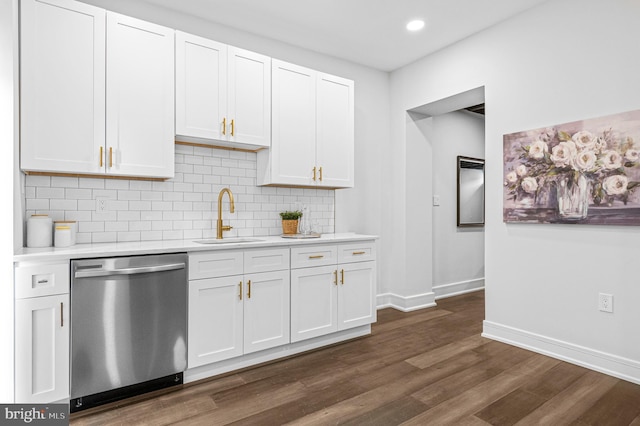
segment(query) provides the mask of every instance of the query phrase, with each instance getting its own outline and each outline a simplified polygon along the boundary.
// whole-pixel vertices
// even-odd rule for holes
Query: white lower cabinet
[[[15,282],[17,299],[15,305],[15,403],[47,403],[59,401],[69,397],[69,286],[68,261],[62,264],[16,267]],[[44,280],[43,275],[51,282],[57,282],[57,286],[51,286],[48,291],[48,295],[20,298],[20,294],[34,294]]]
[[[295,342],[375,322],[376,318],[375,301],[376,277],[376,266],[375,257],[375,246],[371,241],[356,245],[323,246],[292,248],[292,259],[299,259],[298,264],[306,266],[310,264],[305,262],[300,254],[304,253],[309,262],[321,262],[325,259],[332,263],[322,266],[310,266],[291,269],[291,341]],[[345,263],[338,263],[325,253],[335,253],[336,249],[339,254],[338,259],[342,259]],[[351,258],[341,255],[345,251],[353,254]],[[367,254],[363,257],[359,257],[362,252]]]
[[[250,250],[243,252],[216,252],[190,255],[190,278],[199,277],[189,281],[188,365],[191,368],[212,363],[289,343],[289,297],[289,249],[271,249],[269,250]],[[224,277],[216,277],[216,269],[210,269],[210,277],[202,278],[206,275],[207,265],[226,265],[219,270],[237,274]],[[236,273],[245,271],[249,273],[243,274]]]

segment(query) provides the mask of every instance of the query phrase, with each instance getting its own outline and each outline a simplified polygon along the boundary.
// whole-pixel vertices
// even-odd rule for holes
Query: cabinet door
[[[47,403],[69,398],[69,294],[15,300],[15,328],[16,332],[15,351],[15,403]]]
[[[88,173],[100,173],[105,169],[100,166],[100,147],[104,147],[105,129],[105,10],[70,0],[26,0],[21,2],[21,166],[23,170],[57,172]]]
[[[227,133],[228,140],[232,142],[249,144],[262,147],[269,147],[271,143],[271,59],[266,56],[230,46],[228,52],[229,73],[228,78],[228,117],[230,126]]]
[[[243,355],[243,323],[242,276],[196,280],[189,281],[188,346],[188,368],[191,368]]]
[[[107,84],[106,107],[107,115],[106,152],[107,173],[117,175],[171,178],[174,174],[174,30],[114,13],[107,12]]]
[[[289,271],[277,271],[275,272],[258,273],[245,276],[244,323],[244,353],[246,354],[290,343],[289,297],[290,299]]]
[[[337,299],[336,266],[328,266],[297,269],[291,270],[291,343],[331,333],[337,331]]]
[[[316,111],[316,72],[312,70],[273,59],[272,64],[272,132],[271,159],[271,183],[298,185],[315,185],[313,178],[313,169],[315,165]]]
[[[223,120],[226,116],[227,94],[227,45],[185,33],[176,30],[176,134],[183,136],[210,139],[222,139],[227,137],[223,133]]]
[[[319,178],[318,186],[335,187],[354,187],[354,86],[353,81],[325,74],[319,74],[317,92],[317,141],[316,162],[317,166],[322,168],[322,174]]]
[[[339,270],[338,307],[338,329],[342,330],[372,323],[376,320],[375,298],[376,284],[376,263],[372,261],[370,262],[364,262],[338,265]]]

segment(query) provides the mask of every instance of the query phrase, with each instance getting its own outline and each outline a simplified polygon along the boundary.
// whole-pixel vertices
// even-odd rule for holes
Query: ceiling
[[[491,26],[548,0],[324,0],[320,1],[296,0],[139,0],[230,27],[385,71],[392,71]],[[405,28],[406,23],[418,17],[426,22],[425,28],[417,33],[409,33]]]

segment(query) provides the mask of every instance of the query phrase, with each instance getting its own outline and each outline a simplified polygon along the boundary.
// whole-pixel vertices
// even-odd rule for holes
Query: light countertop
[[[377,236],[349,233],[325,234],[318,238],[295,239],[276,236],[268,236],[248,237],[259,241],[218,244],[203,244],[194,242],[198,240],[173,240],[80,244],[64,248],[22,248],[14,254],[13,262],[27,262],[36,261],[40,262],[88,258],[138,255],[167,253],[241,249],[264,248],[280,246],[291,246],[315,244],[354,242],[377,239]],[[228,240],[235,240],[231,236]]]

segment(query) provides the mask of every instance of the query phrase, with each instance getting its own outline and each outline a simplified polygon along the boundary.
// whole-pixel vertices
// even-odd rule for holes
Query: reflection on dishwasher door
[[[182,373],[186,368],[187,277],[186,272],[187,254],[164,255],[72,261],[71,313],[71,411],[74,412],[134,395],[182,383]]]

